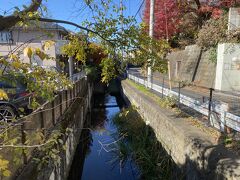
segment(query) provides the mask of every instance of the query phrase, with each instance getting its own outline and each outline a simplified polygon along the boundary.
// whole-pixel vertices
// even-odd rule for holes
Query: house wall
[[[13,44],[0,43],[0,56],[4,56],[8,55],[10,51],[14,50],[15,48],[19,47],[19,49],[14,53],[19,53],[20,51],[20,58],[26,63],[30,63],[30,61],[28,57],[24,57],[23,53],[23,49],[28,46],[29,47],[38,48],[42,49],[42,46],[46,40],[63,41],[64,43],[57,43],[51,47],[50,46],[49,50],[45,51],[49,56],[54,58],[55,60],[56,58],[57,54],[60,54],[60,47],[67,41],[63,40],[59,34],[59,31],[55,30],[49,30],[45,31],[35,30],[34,29],[23,31],[25,30],[20,29],[16,29],[12,31]],[[36,65],[44,66],[49,67],[53,66],[56,67],[57,65],[56,61],[54,60],[48,60],[42,61],[38,56],[34,56],[32,59],[32,63]],[[51,33],[51,37],[47,34]],[[31,41],[30,43],[26,43],[27,42],[28,42]]]

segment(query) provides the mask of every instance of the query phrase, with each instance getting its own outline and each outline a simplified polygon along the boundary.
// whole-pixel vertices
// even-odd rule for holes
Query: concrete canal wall
[[[68,175],[75,152],[77,145],[78,145],[82,130],[88,114],[91,104],[92,91],[92,87],[87,81],[87,79],[83,78],[74,84],[74,89],[62,92],[60,96],[57,96],[53,103],[47,104],[52,110],[42,117],[46,117],[45,119],[48,125],[44,124],[49,128],[50,126],[52,131],[57,130],[64,130],[68,128],[70,129],[69,134],[65,134],[60,138],[62,139],[64,148],[60,151],[60,162],[57,166],[51,165],[45,166],[39,170],[35,161],[30,160],[34,154],[38,156],[38,152],[33,152],[32,156],[28,158],[27,162],[21,172],[14,177],[9,178],[11,179],[26,180],[56,180],[67,179]],[[58,118],[53,118],[53,113],[58,114]],[[41,160],[41,151],[39,157]],[[38,122],[36,118],[34,122]],[[55,106],[50,106],[54,104]]]
[[[173,111],[161,108],[153,99],[135,88],[127,81],[122,81],[123,92],[126,97],[132,104],[136,106],[140,114],[145,121],[149,121],[150,126],[154,129],[156,136],[159,141],[170,155],[176,164],[182,171],[188,180],[208,179],[240,179],[240,158],[233,153],[229,151],[213,137],[199,128],[195,126],[185,118],[178,117]]]

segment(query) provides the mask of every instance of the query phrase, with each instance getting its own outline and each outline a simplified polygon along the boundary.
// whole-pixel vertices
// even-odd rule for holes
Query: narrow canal
[[[130,180],[139,179],[140,174],[136,165],[133,160],[129,158],[123,162],[120,158],[120,151],[117,142],[121,140],[117,131],[117,127],[113,124],[113,119],[116,114],[120,112],[120,107],[119,103],[114,96],[107,95],[95,98],[94,107],[91,114],[91,119],[88,124],[86,122],[85,128],[80,139],[80,142],[76,151],[75,155],[68,179],[71,180],[112,180]]]

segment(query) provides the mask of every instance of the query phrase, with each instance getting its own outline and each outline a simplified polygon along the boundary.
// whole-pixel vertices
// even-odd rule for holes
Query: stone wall
[[[221,144],[217,143],[215,138],[214,138],[204,131],[194,125],[185,118],[178,117],[173,111],[161,108],[151,97],[147,96],[132,86],[127,81],[123,81],[122,84],[123,88],[123,92],[129,101],[136,106],[140,114],[145,121],[149,121],[150,125],[154,130],[157,138],[158,139],[177,165],[183,172],[186,176],[186,179],[192,180],[205,179],[240,179],[240,159],[234,154],[225,149]],[[205,127],[207,131],[207,127]]]
[[[209,59],[209,52],[207,51],[203,51],[201,57],[199,64],[199,65],[196,71],[196,75],[194,81],[195,84],[206,87],[213,88],[214,88],[215,84],[216,65],[216,64],[211,62]]]
[[[188,82],[193,82],[201,86],[210,87],[214,87],[215,76],[216,66],[215,64],[210,62],[209,57],[209,52],[207,51],[201,51],[201,48],[196,45],[191,45],[193,46],[187,46],[184,50],[176,51],[171,53],[166,57],[170,60],[171,68],[171,72],[172,78],[176,80],[180,80]]]

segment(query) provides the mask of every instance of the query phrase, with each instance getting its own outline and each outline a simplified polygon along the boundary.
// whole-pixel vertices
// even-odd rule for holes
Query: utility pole
[[[73,73],[73,68],[74,64],[73,61],[73,57],[69,57],[68,61],[69,65],[69,78],[72,79]]]
[[[169,40],[168,25],[167,12],[166,3],[164,1],[164,5],[165,17],[165,21],[166,35],[166,39],[168,43]],[[171,76],[171,67],[169,59],[168,62],[168,73],[169,85],[169,89],[172,90],[172,84],[171,79],[172,81]]]
[[[120,0],[120,11],[121,15],[120,13],[121,17],[121,32],[123,36],[123,0]],[[123,64],[123,53],[124,55],[123,50],[123,45],[121,45],[121,50],[122,62]]]
[[[155,0],[150,0],[150,14],[149,29],[149,34],[150,38],[153,38],[154,30],[154,14]],[[151,88],[152,78],[152,65],[151,65],[153,60],[151,56],[151,59],[148,60],[147,73],[147,83],[149,88]],[[152,54],[152,46],[150,49],[150,53]]]

